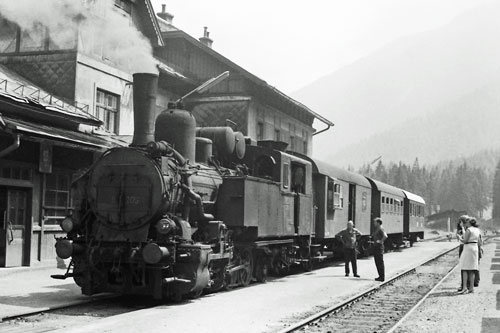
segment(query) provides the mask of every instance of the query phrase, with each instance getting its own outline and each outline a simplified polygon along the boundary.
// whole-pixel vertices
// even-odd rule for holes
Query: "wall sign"
[[[47,143],[41,143],[40,146],[40,153],[39,168],[39,172],[44,173],[52,173],[52,165],[53,149],[52,145],[51,145]]]

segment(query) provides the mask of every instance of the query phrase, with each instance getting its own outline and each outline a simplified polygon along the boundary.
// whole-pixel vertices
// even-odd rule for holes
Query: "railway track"
[[[160,305],[159,301],[155,301],[147,297],[108,295],[105,295],[82,302],[76,302],[72,304],[68,304],[8,317],[4,317],[2,322],[0,322],[0,332],[5,333],[34,333],[45,332],[87,323],[97,318],[104,318],[116,315],[154,307]]]
[[[420,305],[422,301],[450,275],[458,263],[457,246],[452,249],[439,254],[423,263],[396,276],[375,287],[361,293],[339,304],[330,307],[284,329],[279,333],[300,332],[314,333],[319,332],[365,332],[369,333],[382,332],[393,332],[406,317],[411,312]],[[490,238],[495,236],[487,237],[486,241]]]

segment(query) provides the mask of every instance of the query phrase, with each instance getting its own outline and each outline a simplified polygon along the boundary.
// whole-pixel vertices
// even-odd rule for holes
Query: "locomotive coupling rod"
[[[247,269],[249,265],[250,264],[241,264],[243,265],[239,265],[232,268],[227,271],[231,273],[238,271],[238,270]]]
[[[191,280],[184,279],[180,278],[172,277],[168,277],[163,279],[163,282],[169,284],[167,283],[178,282],[187,283],[191,283]]]

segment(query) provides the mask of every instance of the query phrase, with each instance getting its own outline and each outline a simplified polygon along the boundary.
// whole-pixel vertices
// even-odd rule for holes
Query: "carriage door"
[[[299,233],[301,210],[300,204],[301,200],[301,195],[305,194],[305,166],[302,164],[292,162],[291,167],[292,176],[291,183],[291,191],[295,193],[294,206],[294,221],[295,233]]]
[[[355,222],[356,202],[356,188],[354,184],[349,184],[349,193],[348,212],[348,220],[351,220]]]
[[[24,250],[26,225],[27,199],[27,192],[22,190],[16,190],[0,188],[0,267],[7,267],[22,266],[24,261]]]

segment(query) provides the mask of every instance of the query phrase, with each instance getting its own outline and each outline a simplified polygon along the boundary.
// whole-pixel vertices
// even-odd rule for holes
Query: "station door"
[[[0,267],[8,267],[23,266],[25,257],[26,229],[26,224],[28,220],[27,215],[27,203],[28,193],[24,190],[11,189],[0,187]]]

